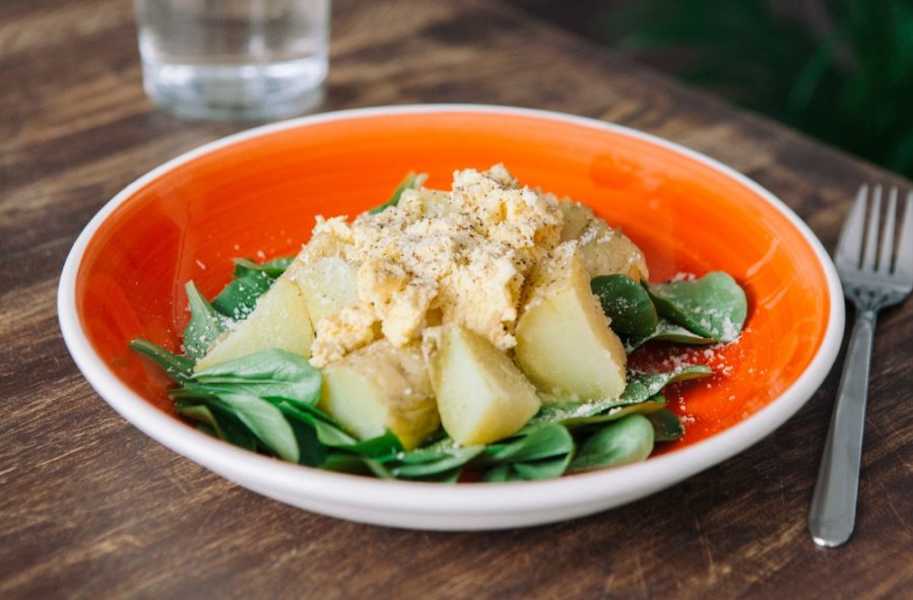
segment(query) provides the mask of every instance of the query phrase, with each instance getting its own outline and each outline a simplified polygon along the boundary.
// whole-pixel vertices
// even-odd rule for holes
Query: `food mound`
[[[318,217],[311,238],[296,257],[261,264],[237,259],[234,279],[210,303],[189,282],[187,287],[192,317],[184,335],[184,356],[174,355],[150,342],[134,341],[133,347],[158,361],[180,385],[172,391],[177,411],[205,430],[229,442],[312,466],[411,479],[455,481],[466,467],[488,481],[551,478],[566,473],[645,460],[657,441],[675,440],[683,434],[681,420],[665,406],[662,388],[670,382],[709,375],[707,367],[686,364],[669,373],[629,373],[626,353],[654,340],[691,344],[731,343],[738,335],[746,317],[745,292],[724,272],[651,286],[645,256],[633,242],[582,204],[519,184],[501,164],[484,171],[456,170],[450,191],[425,188],[425,176],[409,174],[386,203],[355,217]]]

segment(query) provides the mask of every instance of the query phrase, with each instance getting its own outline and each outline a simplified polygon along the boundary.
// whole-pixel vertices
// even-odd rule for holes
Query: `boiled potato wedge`
[[[314,326],[322,319],[333,314],[358,301],[356,268],[338,256],[327,256],[307,264],[302,264],[295,274],[295,281],[301,289]]]
[[[521,369],[532,382],[544,392],[561,397],[570,394],[583,401],[610,399],[619,397],[625,386],[626,355],[622,343],[609,326],[609,321],[591,290],[589,274],[585,268],[579,249],[572,248],[573,252],[556,260],[539,274],[516,328],[516,359]]]
[[[637,281],[648,279],[649,273],[643,253],[634,243],[619,230],[610,228],[604,221],[596,217],[590,208],[572,201],[563,201],[559,203],[564,219],[561,237],[561,241],[578,240],[580,247],[580,256],[590,277],[615,274],[624,274]]]
[[[260,297],[250,315],[216,341],[205,356],[196,363],[195,370],[199,371],[215,365],[260,351],[275,348],[281,349],[308,357],[314,337],[314,332],[303,296],[297,285],[284,276],[273,283],[269,290]]]
[[[570,200],[560,200],[559,205],[563,218],[563,224],[560,238],[561,242],[578,239],[580,236],[595,217],[593,211],[588,207],[580,203]]]
[[[326,366],[323,371],[324,385],[320,407],[361,440],[381,435],[388,429],[397,436],[406,450],[414,448],[439,427],[440,421],[426,366],[417,345],[396,348],[386,340],[379,340],[348,355],[339,361]]]
[[[462,445],[486,444],[509,436],[521,429],[538,410],[541,405],[534,388],[506,354],[498,350],[486,339],[462,327],[450,325],[442,328],[432,350],[428,354],[429,368],[443,427],[456,442]]]

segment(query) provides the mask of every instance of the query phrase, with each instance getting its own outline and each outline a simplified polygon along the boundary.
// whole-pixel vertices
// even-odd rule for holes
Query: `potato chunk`
[[[648,279],[649,273],[643,253],[634,243],[619,230],[610,228],[603,220],[596,217],[590,208],[576,202],[564,201],[559,203],[564,219],[561,237],[562,241],[575,240],[579,241],[581,261],[591,278],[601,275],[624,274],[637,281]]]
[[[560,253],[540,270],[529,294],[529,300],[518,322],[517,331],[516,359],[521,369],[542,391],[559,396],[574,395],[583,401],[617,398],[625,388],[626,355],[622,343],[609,326],[609,321],[591,290],[589,275],[578,250],[571,245],[565,247],[563,257]]]
[[[578,239],[580,236],[595,217],[593,211],[588,207],[578,202],[570,200],[560,200],[559,205],[563,219],[563,223],[560,238],[561,242]]]
[[[426,336],[426,343],[434,347],[428,351],[429,368],[443,427],[456,442],[463,445],[485,444],[504,438],[518,431],[539,409],[540,401],[533,387],[505,353],[500,352],[486,339],[462,327],[451,325],[438,330],[439,336]]]
[[[292,281],[283,276],[272,284],[269,290],[260,297],[250,315],[216,341],[205,356],[196,363],[195,370],[199,371],[209,367],[260,351],[275,348],[283,349],[306,357],[310,357],[310,350],[314,337],[311,321],[301,291]]]
[[[327,256],[310,263],[301,265],[295,274],[295,280],[302,292],[314,326],[323,318],[329,316],[358,301],[356,268],[339,256]]]
[[[438,428],[440,421],[426,367],[417,344],[398,348],[385,340],[379,340],[348,355],[339,361],[330,364],[323,370],[324,386],[320,407],[334,418],[359,439],[365,439],[381,435],[388,429],[394,433],[407,450],[415,447]]]

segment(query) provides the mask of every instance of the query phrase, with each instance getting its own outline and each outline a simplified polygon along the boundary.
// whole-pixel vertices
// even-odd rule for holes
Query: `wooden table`
[[[0,501],[0,597],[308,597],[731,597],[735,596],[910,597],[913,581],[913,369],[913,302],[883,316],[876,345],[857,531],[849,546],[831,551],[816,549],[806,531],[806,514],[836,386],[835,374],[794,419],[750,450],[673,488],[623,508],[577,521],[523,530],[465,534],[401,531],[342,522],[291,508],[239,488],[166,449],[123,421],[97,397],[71,361],[60,338],[55,311],[57,278],[69,246],[93,213],[124,185],[164,160],[244,126],[183,122],[154,110],[142,91],[130,2],[123,0],[4,0],[0,6]],[[679,86],[609,53],[495,2],[360,2],[336,1],[328,108],[412,102],[464,101],[542,107],[619,122],[678,141],[734,166],[785,199],[831,248],[850,199],[861,181],[897,182],[898,178],[766,121]]]

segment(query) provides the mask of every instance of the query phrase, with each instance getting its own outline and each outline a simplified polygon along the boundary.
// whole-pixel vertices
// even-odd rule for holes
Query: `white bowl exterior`
[[[100,396],[128,421],[164,445],[232,481],[264,495],[300,508],[349,520],[388,526],[435,530],[483,530],[535,525],[587,515],[630,502],[676,483],[738,453],[763,438],[793,415],[821,384],[835,360],[843,334],[845,314],[840,283],[831,260],[808,226],[774,195],[738,172],[708,157],[674,143],[618,125],[546,111],[508,107],[462,104],[383,107],[340,111],[295,119],[249,130],[197,148],[154,169],[118,193],[93,218],[78,237],[64,265],[58,289],[58,316],[65,343],[81,371]],[[89,343],[76,310],[76,277],[89,241],[109,215],[144,185],[182,164],[230,144],[290,128],[301,127],[329,121],[393,115],[468,111],[534,117],[571,123],[640,139],[689,157],[741,183],[781,212],[809,243],[827,279],[830,311],[826,334],[811,363],[794,384],[764,408],[729,429],[680,450],[633,465],[548,481],[447,486],[439,484],[380,480],[324,471],[287,463],[236,448],[208,436],[157,409],[122,383],[107,367]]]

